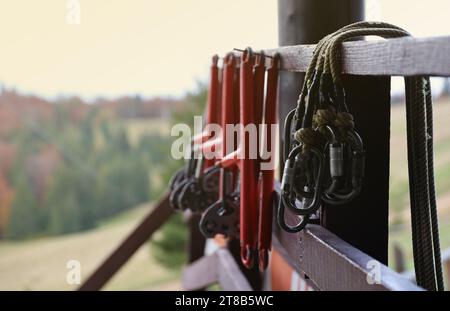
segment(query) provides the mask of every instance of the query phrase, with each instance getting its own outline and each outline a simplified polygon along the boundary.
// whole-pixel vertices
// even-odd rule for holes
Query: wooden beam
[[[217,252],[207,256],[202,257],[190,264],[183,270],[182,277],[182,286],[183,290],[189,291],[203,289],[207,287],[217,283],[218,279],[217,258]]]
[[[222,248],[212,254],[199,259],[184,269],[182,279],[182,285],[184,290],[194,290],[201,289],[214,284],[219,284],[223,290],[246,291],[252,290],[252,288],[228,249]]]
[[[359,291],[396,290],[423,290],[405,277],[387,267],[386,265],[353,246],[325,228],[318,225],[308,225],[305,231],[293,234],[283,231],[276,223],[276,208],[274,208],[273,247],[286,261],[295,270],[302,276],[308,276],[314,288],[321,290],[355,290]],[[368,275],[375,268],[379,268],[381,273],[380,284],[368,284],[367,279]],[[287,209],[285,217],[288,224],[295,225],[299,220],[298,215],[291,214]],[[280,184],[276,183],[277,195],[280,190]]]
[[[450,76],[450,36],[443,36],[441,37],[419,38],[400,38],[384,40],[368,41],[356,41],[343,43],[342,52],[342,73],[355,75],[396,76],[426,75],[435,76]],[[272,55],[276,52],[281,54],[281,69],[286,71],[295,72],[305,72],[311,60],[314,48],[314,45],[297,45],[282,47],[275,49],[264,50],[266,54]],[[298,91],[301,85],[297,85]]]
[[[320,290],[359,291],[419,291],[423,290],[401,275],[390,269],[385,265],[357,249],[319,225],[308,225],[306,230],[297,234],[290,234],[285,232],[278,227],[274,230],[273,241],[273,246],[300,275],[307,275],[315,288]],[[379,284],[371,284],[367,281],[369,274],[376,271],[380,272]],[[296,221],[295,216],[289,216],[291,222]]]
[[[162,197],[143,220],[103,262],[79,288],[80,291],[93,291],[100,290],[112,277],[128,260],[152,235],[156,231],[168,220],[173,213],[173,209],[169,205],[168,194],[162,195]]]

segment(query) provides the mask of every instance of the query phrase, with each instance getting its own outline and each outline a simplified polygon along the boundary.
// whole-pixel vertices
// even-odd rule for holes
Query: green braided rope
[[[311,82],[312,75],[316,66],[318,60],[320,56],[319,69],[323,68],[323,64],[327,55],[322,52],[323,48],[328,46],[328,41],[335,36],[347,31],[353,29],[360,27],[375,28],[390,28],[394,29],[403,30],[402,29],[394,25],[388,23],[380,22],[373,22],[363,21],[361,22],[357,22],[346,26],[340,29],[335,32],[328,35],[319,41],[315,48],[311,62],[307,69],[303,85],[302,90],[297,101],[297,106],[296,111],[294,117],[296,120],[300,120],[300,114],[302,110],[302,106],[304,103],[308,87]]]
[[[328,49],[329,57],[327,57],[329,64],[330,69],[333,79],[334,83],[341,83],[341,61],[339,55],[339,48],[341,43],[346,40],[356,37],[372,35],[379,36],[385,38],[409,36],[409,33],[401,30],[388,28],[374,28],[372,29],[358,29],[350,30],[338,35],[330,41],[330,45]]]

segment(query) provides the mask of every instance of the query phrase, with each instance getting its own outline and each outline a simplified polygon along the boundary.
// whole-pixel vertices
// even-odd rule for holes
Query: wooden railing
[[[302,232],[295,234],[286,233],[274,223],[273,238],[273,247],[294,270],[316,290],[368,290],[372,291],[387,290],[391,291],[398,290],[416,291],[421,289],[407,278],[398,273],[344,241],[326,229],[318,225],[308,225],[307,229]],[[228,290],[239,290],[248,288],[248,281],[238,273],[238,265],[226,249],[220,249],[219,251],[201,259],[186,267],[183,274],[183,288],[190,290],[204,288],[213,284],[217,284]],[[287,221],[294,223],[299,220],[293,215],[287,216]],[[227,278],[222,278],[223,274],[229,277],[230,273],[236,278],[232,282]],[[378,270],[374,273],[380,273],[378,277],[373,277],[374,267]]]
[[[361,117],[361,132],[366,135],[367,156],[366,183],[365,188],[358,199],[348,206],[327,211],[323,226],[309,225],[305,231],[297,234],[288,234],[273,224],[273,248],[314,288],[320,290],[422,290],[411,281],[386,266],[387,258],[389,151],[389,76],[423,75],[438,76],[450,76],[450,37],[420,38],[407,38],[379,41],[351,42],[343,44],[342,53],[343,73],[348,74],[345,82],[350,90],[348,97],[356,119]],[[187,290],[202,289],[218,282],[224,289],[235,290],[261,289],[261,283],[257,272],[243,269],[236,257],[236,247],[222,249],[211,255],[203,257],[204,241],[197,229],[198,217],[189,217],[191,236],[189,258],[190,264],[184,269],[182,286]],[[85,290],[96,290],[101,288],[106,282],[152,233],[168,219],[171,213],[166,195],[144,221],[111,255],[80,289]],[[314,45],[299,45],[264,51],[269,55],[276,53],[281,55],[281,71],[304,72],[310,62]],[[368,275],[376,265],[381,273],[379,282],[368,282]],[[295,224],[296,216],[286,215]],[[446,259],[447,272],[450,267],[450,261]],[[378,135],[370,134],[376,130]],[[445,258],[450,257],[447,251]]]

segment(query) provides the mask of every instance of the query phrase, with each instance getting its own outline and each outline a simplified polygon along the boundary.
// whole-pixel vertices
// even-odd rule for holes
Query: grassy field
[[[81,273],[82,279],[87,277],[93,270],[116,246],[125,236],[142,218],[152,206],[142,205],[109,220],[95,230],[74,234],[49,238],[35,239],[23,242],[0,242],[0,290],[74,290],[76,286],[67,284],[66,277],[68,270],[66,266],[67,261],[73,259],[78,260],[81,264]],[[152,258],[149,245],[145,244],[106,286],[105,290],[176,290],[180,288],[179,282],[180,270],[173,271],[163,268]]]

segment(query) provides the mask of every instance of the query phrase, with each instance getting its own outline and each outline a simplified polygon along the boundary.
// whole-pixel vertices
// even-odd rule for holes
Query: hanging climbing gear
[[[409,33],[391,24],[375,22],[359,22],[345,27],[323,38],[316,46],[311,63],[308,68],[296,108],[288,114],[285,123],[285,144],[284,149],[285,167],[282,181],[281,198],[278,210],[278,224],[288,232],[297,232],[304,229],[309,220],[321,206],[317,199],[332,205],[347,204],[360,192],[364,175],[364,154],[363,141],[355,130],[355,121],[348,111],[345,101],[345,91],[341,78],[341,62],[339,54],[340,45],[347,40],[362,36],[373,35],[387,38],[409,36]],[[417,284],[429,290],[443,290],[433,171],[432,113],[431,94],[428,77],[405,77],[407,122],[408,157],[414,261]],[[284,218],[285,208],[303,217],[297,225],[293,226],[286,223]],[[324,164],[328,166],[326,176],[322,176]]]
[[[252,156],[251,140],[245,128],[252,125],[257,125],[255,108],[258,104],[255,100],[255,83],[257,75],[257,71],[254,72],[255,56],[249,47],[242,54],[241,58],[240,71],[240,137],[239,148],[241,153],[239,161],[241,182],[240,185],[240,230],[241,260],[246,267],[253,267],[257,245],[257,226],[258,222],[257,195],[257,177],[259,173],[257,169],[257,158]],[[261,69],[258,65],[255,69]]]
[[[275,163],[275,151],[272,147],[276,137],[273,137],[275,126],[277,123],[277,103],[279,60],[279,55],[275,54],[267,71],[266,94],[264,109],[264,119],[265,131],[261,138],[261,156],[260,163],[261,167],[260,172],[259,187],[260,191],[259,196],[260,200],[259,205],[258,244],[258,249],[259,267],[262,272],[267,268],[271,246],[272,229],[273,209],[275,197],[274,187]],[[265,163],[269,167],[262,168]]]
[[[236,71],[236,57],[230,54],[224,59],[222,98],[222,126],[224,130],[221,141],[222,157],[209,171],[221,170],[221,184],[220,198],[217,202],[206,209],[200,222],[200,228],[205,237],[212,237],[219,233],[231,238],[240,238],[241,244],[241,259],[245,266],[252,267],[256,258],[259,258],[259,269],[265,270],[268,263],[268,256],[271,246],[272,222],[274,191],[274,172],[272,142],[272,127],[276,122],[276,104],[278,80],[279,56],[269,57],[271,61],[267,71],[267,84],[266,80],[266,57],[263,52],[255,53],[249,48],[241,52],[239,72]],[[224,127],[239,124],[239,145],[227,147],[229,138]],[[256,131],[257,137],[250,137],[246,130],[253,126]],[[259,132],[262,123],[266,126],[265,131]],[[267,164],[268,168],[261,169],[261,164]],[[261,155],[261,149],[265,150],[264,158]]]
[[[194,212],[198,212],[203,210],[208,206],[217,200],[219,184],[218,179],[218,174],[209,174],[205,175],[202,173],[214,164],[214,159],[205,159],[203,152],[204,145],[211,139],[211,132],[208,127],[212,124],[218,124],[220,119],[219,85],[220,81],[219,77],[220,73],[218,66],[218,56],[214,55],[212,59],[212,64],[210,70],[210,83],[208,95],[206,123],[204,131],[192,139],[190,157],[186,168],[180,169],[175,175],[170,184],[171,192],[169,199],[171,205],[174,209],[181,210],[189,209]]]
[[[271,245],[272,207],[276,198],[273,191],[274,171],[262,169],[262,165],[271,160],[261,154],[261,150],[269,150],[273,138],[269,127],[276,123],[276,105],[279,59],[277,55],[271,57],[248,49],[240,51],[240,58],[231,52],[223,60],[222,81],[217,57],[213,58],[208,99],[206,124],[221,123],[223,131],[218,139],[213,139],[206,129],[192,141],[191,158],[185,166],[176,173],[170,183],[170,203],[175,209],[201,212],[200,230],[208,238],[220,233],[230,239],[239,238],[241,245],[241,260],[246,267],[252,267],[257,258],[260,270],[266,269]],[[360,193],[363,186],[365,165],[364,137],[358,135],[356,123],[346,104],[346,94],[341,75],[340,47],[344,41],[370,35],[388,38],[409,36],[408,32],[391,24],[375,22],[359,22],[345,27],[323,38],[316,46],[295,109],[288,113],[284,126],[284,142],[282,158],[284,165],[280,197],[278,201],[277,222],[283,230],[293,233],[303,230],[307,224],[319,218],[323,202],[331,209],[350,202]],[[443,286],[434,182],[433,159],[433,142],[431,90],[428,77],[413,76],[405,77],[409,180],[414,260],[417,284],[429,290],[442,290]],[[227,125],[239,125],[239,143],[230,147],[225,129]],[[300,219],[297,224],[287,224],[285,218],[286,208]],[[246,127],[255,125],[258,133],[258,139],[250,139]],[[205,156],[209,149],[222,155],[218,162]],[[267,125],[266,131],[259,132],[261,123]],[[256,156],[252,153],[251,146],[256,146]]]
[[[200,230],[205,237],[212,238],[218,233],[230,238],[239,238],[239,193],[236,185],[237,179],[235,175],[237,172],[237,167],[219,167],[217,164],[208,171],[215,171],[220,170],[220,180],[221,186],[219,190],[219,197],[218,201],[211,205],[203,212],[202,217],[199,223]],[[220,143],[221,147],[222,159],[229,153],[231,148],[234,152],[235,146],[228,146],[234,141],[229,141],[226,129],[227,125],[235,125],[239,123],[239,118],[238,111],[239,107],[238,94],[238,74],[236,70],[236,60],[234,55],[231,53],[224,58],[223,69],[222,98],[222,134]]]

